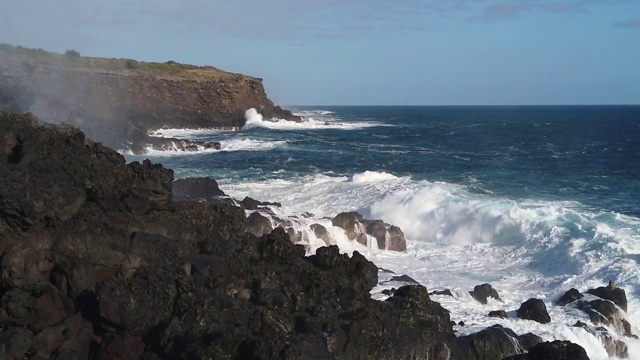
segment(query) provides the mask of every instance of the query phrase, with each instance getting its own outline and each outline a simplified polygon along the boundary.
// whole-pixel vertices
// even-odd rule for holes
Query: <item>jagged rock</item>
[[[426,288],[416,285],[401,287],[385,302],[373,300],[370,292],[378,283],[378,268],[359,253],[341,254],[336,246],[322,247],[306,258],[303,246],[293,244],[285,230],[279,227],[260,237],[246,232],[245,210],[232,204],[172,200],[172,172],[149,162],[126,164],[120,154],[86,139],[72,127],[39,127],[32,116],[0,115],[0,243],[0,355],[41,359],[142,358],[147,360],[175,358],[254,359],[290,358],[303,359],[392,359],[425,358],[441,360],[481,359],[513,353],[516,346],[526,349],[532,338],[495,330],[471,337],[456,338],[448,311],[430,299]]]
[[[107,329],[125,332],[141,336],[146,334],[157,325],[170,319],[172,309],[177,293],[175,281],[175,274],[156,267],[145,267],[138,270],[131,279],[118,278],[107,281],[98,292],[98,304],[101,320],[101,326]]]
[[[503,310],[499,310],[495,311],[490,311],[488,314],[489,317],[495,317],[499,318],[506,319],[508,318],[508,314]]]
[[[165,137],[145,136],[140,139],[136,139],[129,147],[133,154],[140,155],[146,154],[149,147],[150,147],[154,150],[161,151],[197,151],[213,149],[216,150],[220,150],[222,146],[219,142],[215,142],[195,141],[184,139]]]
[[[271,206],[281,207],[281,204],[276,202],[263,202],[253,199],[249,197],[245,197],[241,202],[240,200],[240,205],[243,209],[248,210],[257,210],[259,206],[260,207]]]
[[[613,337],[606,328],[601,326],[594,328],[589,327],[587,324],[580,321],[578,321],[572,326],[582,328],[591,334],[599,338],[603,344],[609,356],[615,356],[621,358],[628,358],[628,345],[623,341],[613,338]]]
[[[27,328],[11,326],[0,330],[0,358],[5,359],[22,359],[31,347],[34,341],[34,336]]]
[[[579,345],[566,341],[561,341],[557,340],[552,342],[543,342],[530,349],[526,359],[531,360],[590,360],[585,350]]]
[[[532,320],[543,324],[551,322],[551,319],[547,311],[546,306],[543,300],[532,298],[522,303],[516,314],[518,318]]]
[[[600,287],[595,289],[591,289],[587,290],[587,293],[597,296],[603,299],[609,300],[619,306],[622,310],[627,311],[627,300],[625,290],[614,286]]]
[[[247,217],[246,222],[246,231],[251,233],[257,236],[261,236],[265,234],[270,233],[274,228],[271,220],[258,212],[253,212]]]
[[[555,302],[557,305],[564,306],[574,302],[575,301],[580,299],[584,297],[583,296],[577,289],[573,288],[566,292]]]
[[[472,297],[478,301],[483,304],[487,304],[488,303],[487,299],[490,297],[495,299],[500,300],[500,298],[496,290],[489,284],[484,284],[480,285],[474,286],[474,290],[469,292]]]
[[[364,219],[360,213],[356,212],[345,212],[339,214],[332,219],[332,225],[340,227],[346,231],[348,240],[354,240],[364,245],[368,245],[368,241],[367,234],[376,239],[376,244],[378,248],[396,251],[406,251],[406,241],[404,234],[400,228],[386,224],[380,220],[370,220]]]
[[[366,227],[362,222],[362,215],[356,212],[345,212],[337,215],[331,220],[333,225],[333,226],[337,226],[342,228],[346,231],[348,240],[354,240],[362,244],[367,245]]]
[[[406,240],[404,234],[400,228],[392,225],[388,228],[389,238],[388,250],[398,251],[403,252],[407,250],[406,244]]]
[[[317,224],[313,224],[309,227],[314,233],[316,237],[324,242],[327,246],[331,245],[331,238],[327,230],[323,225]]]
[[[173,182],[173,197],[175,201],[188,200],[212,200],[219,196],[227,196],[223,191],[219,189],[217,181],[208,177],[202,177],[200,178],[196,177],[192,178],[178,179]]]
[[[444,289],[446,290],[440,290],[442,291],[437,290],[430,292],[429,295],[444,295],[454,297],[450,290],[448,289]]]
[[[539,337],[531,334],[527,334],[519,336],[509,328],[505,328],[499,325],[495,325],[477,333],[466,336],[459,339],[467,346],[460,346],[463,350],[462,359],[503,359],[513,355],[517,355],[542,341]]]
[[[608,300],[595,300],[591,301],[578,303],[577,307],[588,314],[593,324],[600,324],[609,325],[625,336],[632,336],[631,328],[631,324],[626,320],[626,316],[621,311],[614,303]]]
[[[393,282],[404,282],[416,285],[420,284],[419,283],[408,275],[401,275],[399,276],[394,276],[388,281]]]

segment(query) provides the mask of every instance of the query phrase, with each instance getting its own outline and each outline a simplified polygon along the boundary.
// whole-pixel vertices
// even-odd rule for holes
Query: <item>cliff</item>
[[[201,67],[181,64],[171,61],[164,63],[150,63],[127,59],[113,59],[82,57],[76,52],[70,50],[62,56],[39,49],[29,49],[2,44],[0,48],[0,110],[19,112],[30,111],[43,121],[52,123],[69,122],[80,127],[88,136],[113,146],[118,146],[145,130],[151,130],[165,126],[176,128],[223,128],[240,127],[245,123],[244,112],[250,108],[255,108],[268,119],[273,117],[296,121],[300,118],[274,104],[267,96],[260,78],[226,72],[210,66]]]

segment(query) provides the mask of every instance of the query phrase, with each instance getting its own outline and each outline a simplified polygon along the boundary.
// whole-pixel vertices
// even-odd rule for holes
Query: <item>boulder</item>
[[[516,314],[518,318],[532,320],[544,324],[551,322],[551,319],[547,311],[546,306],[543,300],[532,298],[522,303]]]
[[[542,341],[539,337],[531,334],[527,334],[519,336],[509,328],[505,328],[499,325],[495,325],[476,333],[460,338],[462,343],[459,348],[462,350],[461,359],[504,359],[519,354]]]
[[[368,241],[366,234],[366,227],[362,222],[363,218],[362,215],[356,212],[345,212],[337,215],[331,220],[333,225],[341,228],[345,230],[349,240],[354,240],[364,245],[367,245]]]
[[[274,228],[271,220],[258,212],[253,212],[247,217],[246,222],[246,231],[251,233],[257,236],[261,236],[270,233]]]
[[[499,310],[495,311],[490,311],[488,314],[489,317],[495,317],[499,318],[506,319],[508,318],[508,314],[503,310]]]
[[[557,305],[564,306],[574,302],[579,299],[583,298],[583,296],[577,289],[573,288],[566,292],[555,302]]]
[[[552,342],[543,342],[530,349],[526,359],[531,360],[590,360],[584,348],[579,345],[566,341],[561,341],[557,340]]]
[[[331,238],[327,230],[323,225],[317,224],[311,224],[310,228],[318,239],[322,240],[327,246],[331,245]]]
[[[602,324],[610,326],[623,335],[628,336],[632,336],[631,325],[626,319],[624,312],[612,302],[608,300],[595,300],[591,301],[578,303],[577,307],[589,315],[590,319],[593,324]]]
[[[614,282],[610,282],[610,285],[606,287],[599,287],[595,289],[591,289],[587,290],[587,293],[597,296],[603,299],[610,300],[626,312],[627,310],[627,301],[626,294],[624,290],[615,286]]]
[[[474,286],[474,290],[469,292],[472,297],[478,301],[483,304],[487,304],[489,297],[493,298],[497,300],[501,300],[496,290],[489,284],[484,284],[480,285]]]
[[[173,182],[173,192],[174,200],[178,201],[185,200],[211,200],[217,197],[226,195],[223,191],[219,189],[217,181],[208,177],[178,179]]]

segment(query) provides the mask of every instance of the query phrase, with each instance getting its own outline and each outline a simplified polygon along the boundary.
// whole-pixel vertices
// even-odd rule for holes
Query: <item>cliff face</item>
[[[79,126],[88,135],[115,147],[124,138],[130,138],[135,131],[159,128],[164,126],[182,128],[219,127],[241,127],[244,123],[244,112],[251,107],[256,108],[267,118],[275,117],[291,120],[300,120],[288,111],[276,106],[267,97],[261,79],[244,75],[230,73],[211,67],[201,67],[179,64],[171,61],[166,63],[144,63],[129,59],[110,59],[78,57],[73,54],[59,55],[42,51],[4,45],[0,47],[0,110],[32,112],[43,121],[54,123],[64,122]]]

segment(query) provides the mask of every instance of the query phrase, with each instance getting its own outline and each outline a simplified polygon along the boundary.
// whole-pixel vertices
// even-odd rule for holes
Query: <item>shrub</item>
[[[78,51],[74,50],[67,50],[64,54],[65,57],[70,58],[78,58],[80,57],[80,53]]]
[[[128,69],[137,69],[139,66],[140,65],[139,62],[133,59],[127,59],[126,61],[125,59],[125,64]]]

